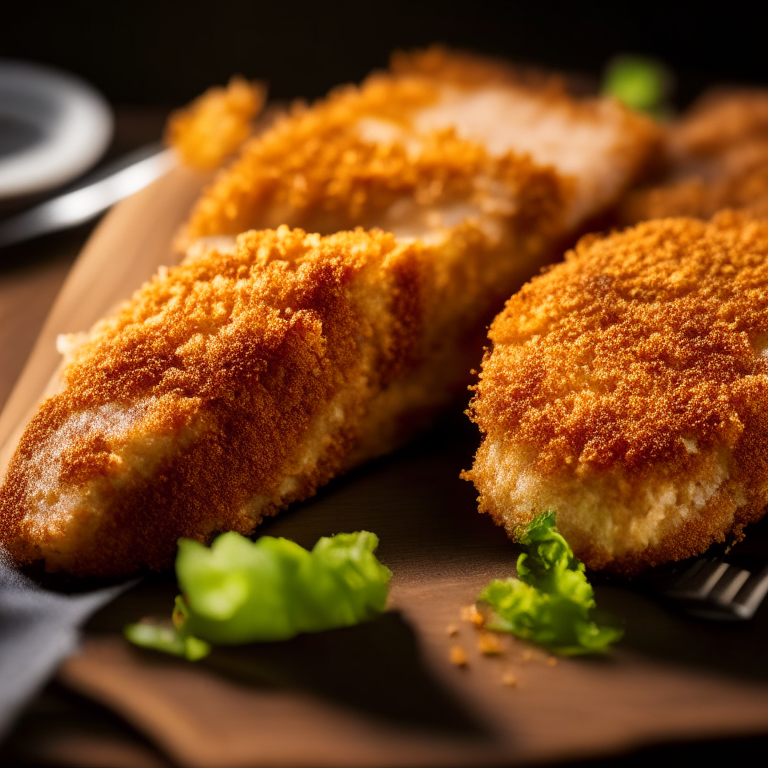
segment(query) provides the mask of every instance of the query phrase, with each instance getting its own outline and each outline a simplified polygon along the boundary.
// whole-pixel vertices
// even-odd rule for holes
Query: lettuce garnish
[[[183,635],[174,626],[140,622],[133,624],[127,625],[124,630],[125,637],[133,643],[140,646],[155,649],[193,661],[203,658],[209,654],[211,649],[210,644],[198,638]]]
[[[311,552],[288,539],[263,536],[254,542],[232,531],[219,536],[210,547],[189,539],[180,540],[176,563],[177,579],[184,595],[177,596],[172,626],[133,624],[125,628],[125,635],[133,643],[195,660],[208,654],[211,645],[285,640],[302,633],[354,625],[372,619],[385,609],[391,572],[373,554],[378,545],[378,537],[373,533],[363,531],[319,539]]]
[[[619,640],[624,631],[614,626],[600,625],[594,620],[595,601],[593,588],[587,580],[584,566],[574,555],[564,538],[556,530],[554,513],[548,512],[536,517],[519,537],[520,543],[529,549],[519,556],[517,564],[518,578],[495,580],[480,594],[479,600],[489,604],[495,613],[485,627],[492,630],[510,632],[521,638],[544,646],[553,652],[563,655],[573,655],[604,652],[610,644]]]
[[[672,78],[668,69],[661,63],[653,59],[639,56],[622,56],[613,60],[606,72],[602,89],[603,93],[614,97],[631,109],[648,113],[658,117],[663,116]]]

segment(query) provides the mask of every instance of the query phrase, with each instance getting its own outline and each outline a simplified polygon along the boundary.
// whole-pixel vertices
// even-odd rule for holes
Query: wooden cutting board
[[[262,532],[287,536],[309,547],[322,535],[368,528],[380,535],[380,557],[394,572],[389,613],[369,625],[297,638],[290,642],[219,649],[197,665],[132,648],[120,636],[121,625],[146,615],[169,616],[175,591],[172,573],[149,578],[99,614],[87,628],[82,650],[63,665],[58,678],[66,685],[111,709],[149,739],[160,753],[179,765],[203,768],[275,766],[493,765],[606,755],[657,742],[760,734],[768,731],[768,611],[763,610],[748,624],[707,624],[675,614],[641,588],[619,581],[597,581],[598,604],[625,622],[626,639],[604,659],[555,659],[510,637],[501,637],[498,654],[481,653],[482,631],[460,617],[490,578],[511,576],[518,551],[486,517],[477,515],[474,490],[457,475],[470,464],[478,438],[458,406],[434,430],[398,453],[353,472],[265,525]],[[56,334],[83,330],[143,283],[161,265],[175,262],[170,242],[205,179],[178,169],[115,208],[98,227],[73,268],[0,419],[1,458],[7,462],[21,428],[38,403],[58,365]],[[758,529],[741,547],[751,557],[768,559],[768,537]],[[464,650],[469,663],[460,668],[449,660],[455,646]]]

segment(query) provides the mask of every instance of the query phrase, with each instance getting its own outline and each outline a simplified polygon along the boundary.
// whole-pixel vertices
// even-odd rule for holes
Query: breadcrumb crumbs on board
[[[483,626],[485,620],[482,614],[477,609],[476,605],[472,604],[472,605],[461,607],[461,619],[466,622],[471,623],[478,627]]]
[[[518,687],[518,678],[513,672],[507,671],[501,676],[501,681],[504,686],[511,687]]]
[[[499,655],[503,653],[499,638],[497,635],[491,632],[480,630],[478,633],[478,650],[484,655],[490,656]]]
[[[449,637],[455,636],[459,634],[459,627],[455,624],[449,624],[446,628],[446,632]]]
[[[468,664],[468,658],[464,649],[461,646],[455,645],[451,647],[449,655],[450,662],[456,666],[461,667],[466,667]]]
[[[190,167],[202,170],[211,170],[217,168],[244,143],[251,133],[251,123],[264,105],[266,90],[263,84],[249,81],[235,75],[230,81],[226,88],[218,87],[211,88],[185,108],[171,114],[166,128],[165,142],[177,151],[182,162]]]

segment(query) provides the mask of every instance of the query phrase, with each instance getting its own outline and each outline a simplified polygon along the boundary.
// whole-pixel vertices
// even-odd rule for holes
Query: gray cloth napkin
[[[94,613],[136,582],[131,582],[99,588],[84,592],[66,594],[43,588],[28,577],[15,570],[7,561],[0,549],[0,740],[4,737],[25,704],[44,685],[63,659],[77,648],[80,627]]]

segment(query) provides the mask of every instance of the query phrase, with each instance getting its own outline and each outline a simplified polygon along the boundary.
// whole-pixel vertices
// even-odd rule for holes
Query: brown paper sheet
[[[491,765],[585,757],[619,752],[654,742],[758,734],[768,731],[768,666],[763,649],[768,638],[768,613],[762,610],[751,624],[714,625],[677,615],[638,586],[597,580],[598,603],[626,622],[626,640],[605,659],[553,659],[508,636],[501,637],[499,655],[483,655],[478,648],[479,630],[459,617],[490,578],[511,575],[517,550],[487,518],[477,515],[473,489],[457,477],[469,463],[478,438],[458,410],[430,433],[407,448],[337,480],[312,499],[271,520],[262,530],[311,546],[319,536],[365,528],[381,538],[380,557],[394,572],[390,612],[369,625],[298,638],[290,642],[219,649],[197,665],[132,648],[120,636],[121,625],[147,615],[168,616],[175,591],[172,574],[150,578],[92,620],[82,650],[59,671],[62,683],[115,711],[173,762],[193,768],[236,768],[250,766],[374,766]],[[57,333],[83,330],[171,259],[170,241],[203,180],[178,170],[114,209],[94,234],[69,277],[0,420],[0,437],[6,459],[15,444],[14,437],[45,390],[58,362],[54,346]],[[49,742],[68,750],[65,764],[88,764],[104,745],[82,738]],[[758,529],[745,543],[749,556],[768,559],[768,537]],[[468,665],[457,668],[448,658],[454,645],[467,652]]]

